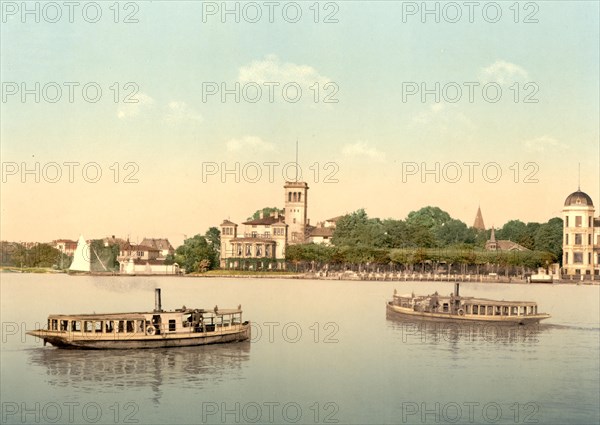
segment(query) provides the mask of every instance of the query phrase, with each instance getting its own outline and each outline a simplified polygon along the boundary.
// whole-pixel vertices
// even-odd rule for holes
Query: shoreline
[[[254,278],[261,279],[298,279],[321,280],[378,282],[429,282],[494,283],[524,285],[558,285],[593,286],[600,285],[600,279],[591,280],[555,279],[550,282],[529,282],[525,279],[513,277],[498,277],[459,275],[450,276],[446,275],[427,275],[419,274],[390,276],[386,274],[366,273],[359,275],[353,272],[337,272],[324,275],[312,272],[304,273],[281,272],[269,273],[255,273],[250,272],[236,273],[215,273],[211,274],[195,273],[178,275],[170,274],[127,274],[94,272],[90,273],[79,272],[75,273],[70,273],[61,270],[45,269],[22,269],[0,267],[0,273],[35,274],[63,274],[70,277],[83,276],[108,277],[163,277],[212,279],[216,278],[237,279],[237,278],[246,279]]]

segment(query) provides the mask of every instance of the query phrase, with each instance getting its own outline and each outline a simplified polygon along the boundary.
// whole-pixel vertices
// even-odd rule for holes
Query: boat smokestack
[[[160,312],[162,311],[161,300],[161,289],[159,288],[155,288],[155,307],[154,311],[156,312]]]
[[[457,282],[455,282],[455,286],[454,291],[456,297],[460,296],[459,295],[459,283]]]

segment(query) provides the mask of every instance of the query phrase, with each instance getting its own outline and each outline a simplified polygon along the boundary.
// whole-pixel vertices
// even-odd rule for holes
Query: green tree
[[[382,247],[386,245],[386,240],[385,229],[380,219],[369,219],[364,209],[360,209],[339,219],[333,234],[332,243],[337,246],[364,247]]]
[[[434,228],[434,233],[437,246],[443,247],[462,244],[463,243],[468,243],[473,244],[475,241],[475,235],[467,226],[464,222],[456,219],[451,219]]]
[[[202,235],[198,234],[193,237],[185,240],[183,245],[179,246],[176,250],[174,260],[180,267],[184,268],[187,273],[192,273],[200,271],[200,269],[215,269],[218,265],[218,259],[213,248]],[[202,263],[202,260],[208,260],[208,268],[206,262]]]
[[[57,264],[60,258],[61,252],[57,249],[47,244],[39,244],[28,250],[26,257],[27,267],[51,267]]]
[[[220,230],[216,227],[210,227],[205,234],[205,238],[213,251],[213,255],[216,260],[216,264],[219,264],[220,255],[221,239],[221,234]]]
[[[449,214],[437,207],[427,206],[417,211],[413,211],[408,214],[406,221],[407,225],[423,227],[430,229],[435,229],[452,220]]]
[[[103,240],[92,240],[90,244],[90,270],[96,272],[101,272],[114,271],[119,269],[117,258],[119,254],[119,245],[113,245],[105,246]]]
[[[536,231],[534,237],[535,245],[535,249],[539,251],[545,251],[551,253],[558,259],[562,259],[563,226],[563,219],[555,217],[551,219],[546,223],[540,225]]]
[[[392,248],[404,248],[411,245],[409,230],[407,225],[403,220],[387,219],[382,221],[382,228],[383,232],[382,239],[382,243],[379,247]]]

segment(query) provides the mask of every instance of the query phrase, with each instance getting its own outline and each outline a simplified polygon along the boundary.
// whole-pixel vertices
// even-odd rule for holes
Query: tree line
[[[485,244],[490,238],[491,230],[481,230],[469,227],[463,222],[453,218],[446,212],[437,207],[428,206],[409,213],[406,220],[369,218],[364,209],[360,209],[339,219],[332,237],[332,246],[309,244],[287,246],[286,259],[297,266],[310,264],[313,268],[328,265],[384,265],[397,266],[406,270],[435,270],[441,263],[448,269],[455,265],[462,271],[479,272],[480,266],[492,264],[507,270],[511,268],[532,269],[559,261],[562,256],[562,218],[553,218],[546,223],[524,223],[518,220],[511,220],[495,232],[496,239],[512,240],[530,251],[485,251]]]

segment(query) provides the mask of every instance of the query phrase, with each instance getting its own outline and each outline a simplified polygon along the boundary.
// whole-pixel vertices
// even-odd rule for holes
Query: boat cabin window
[[[174,319],[170,319],[168,323],[169,327],[169,331],[171,332],[175,332],[176,330],[176,321]]]
[[[443,303],[443,312],[448,312],[449,310],[449,304],[447,303]]]
[[[499,306],[495,306],[495,311],[494,315],[501,315],[501,307]]]
[[[93,330],[93,326],[92,328],[93,322],[91,321],[84,321],[84,332],[92,332]]]
[[[503,306],[502,311],[502,315],[504,315],[508,316],[509,314],[509,307],[507,306]]]
[[[527,306],[521,306],[520,309],[521,315],[526,315],[527,310],[526,307]]]
[[[103,323],[103,321],[97,321],[95,322],[94,323],[94,329],[96,333],[102,333]]]
[[[117,332],[123,333],[124,331],[125,333],[125,322],[122,320],[118,322],[118,328]]]
[[[48,329],[51,330],[58,330],[58,320],[54,319],[49,319],[48,322]]]
[[[106,321],[105,324],[105,332],[108,333],[113,333],[114,331],[114,322],[112,321]]]
[[[75,320],[71,321],[71,331],[76,332],[80,332],[81,330],[81,321],[78,321]]]
[[[534,314],[537,314],[537,306],[538,305],[534,306]]]
[[[473,314],[475,315],[478,315],[479,313],[479,307],[478,305],[474,305],[472,306],[473,310]]]
[[[529,314],[534,314],[534,311],[533,306],[529,306]]]
[[[511,315],[518,315],[518,307],[516,306],[512,306],[511,309]]]
[[[126,331],[129,333],[133,333],[134,331],[134,321],[130,320],[126,321]]]
[[[68,329],[68,320],[61,320],[60,323],[60,330],[63,331],[67,331]]]
[[[490,316],[494,314],[493,311],[493,306],[487,306],[487,315],[491,315]]]

